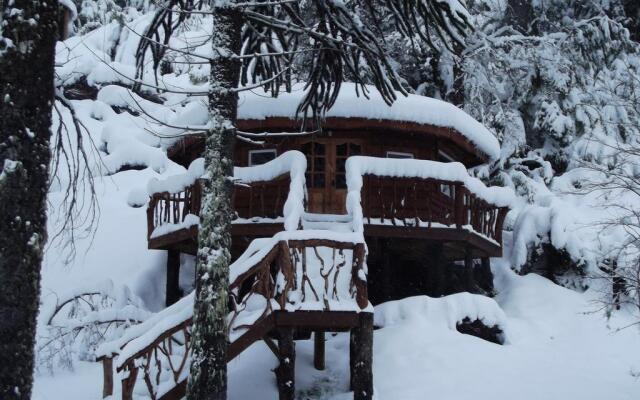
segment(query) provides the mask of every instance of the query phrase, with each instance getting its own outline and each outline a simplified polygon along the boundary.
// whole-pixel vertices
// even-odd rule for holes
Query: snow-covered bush
[[[95,361],[95,351],[101,343],[119,338],[126,328],[144,321],[150,314],[143,306],[141,300],[134,295],[127,286],[114,284],[110,279],[103,282],[82,287],[75,287],[66,293],[59,294],[53,293],[44,296],[38,322],[40,327],[37,342],[37,368],[51,371],[58,366],[71,369],[75,360]]]

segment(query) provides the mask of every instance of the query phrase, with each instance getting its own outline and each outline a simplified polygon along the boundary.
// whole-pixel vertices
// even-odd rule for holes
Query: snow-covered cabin
[[[353,84],[345,84],[335,104],[322,122],[322,130],[308,124],[304,128],[296,110],[304,92],[283,93],[274,99],[260,93],[244,92],[240,94],[237,126],[241,134],[235,144],[236,184],[234,206],[237,214],[233,226],[233,258],[237,260],[253,239],[272,236],[283,230],[308,230],[361,231],[367,244],[368,296],[373,303],[420,294],[441,295],[462,289],[479,292],[480,286],[472,277],[475,259],[487,273],[489,257],[500,256],[502,251],[502,225],[513,194],[501,188],[489,188],[467,174],[467,169],[493,160],[499,156],[499,142],[485,127],[463,111],[449,103],[417,95],[401,96],[389,107],[373,88],[366,97],[357,95]],[[153,195],[149,207],[149,248],[169,250],[168,304],[178,299],[177,281],[180,252],[195,254],[200,196],[199,186],[193,175],[176,188],[160,184],[149,188]],[[188,136],[167,146],[169,157],[194,172],[202,168],[203,137]],[[292,213],[292,199],[296,190],[300,190],[298,211]],[[295,153],[300,152],[305,156],[295,172]]]
[[[510,189],[489,187],[467,173],[467,168],[489,162],[499,155],[499,145],[494,136],[470,116],[450,104],[419,96],[401,97],[390,107],[371,89],[370,99],[356,96],[353,85],[346,84],[320,126],[303,125],[295,113],[303,92],[285,93],[275,99],[252,92],[240,94],[235,155],[231,264],[229,268],[228,361],[232,360],[257,341],[264,340],[280,360],[276,375],[281,400],[295,398],[295,339],[314,338],[314,367],[324,369],[324,332],[350,331],[350,380],[355,399],[371,400],[373,391],[372,358],[373,304],[419,294],[437,296],[460,291],[492,291],[489,258],[502,254],[502,224],[515,196]],[[183,174],[148,182],[148,248],[167,251],[167,308],[151,319],[129,330],[123,339],[103,346],[98,353],[104,365],[104,397],[113,394],[112,362],[127,377],[122,380],[122,399],[131,400],[140,373],[153,399],[176,399],[184,396],[189,352],[172,343],[188,343],[192,328],[195,291],[180,299],[181,253],[196,254],[204,178],[203,137],[183,136],[165,145],[170,158],[188,169]],[[176,135],[176,130],[206,124],[208,113],[204,102],[191,102],[163,133]],[[158,356],[184,361],[171,363],[171,377],[162,383],[152,371],[161,369]]]

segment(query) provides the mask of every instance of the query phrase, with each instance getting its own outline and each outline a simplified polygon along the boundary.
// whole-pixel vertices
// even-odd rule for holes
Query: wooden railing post
[[[464,204],[464,200],[465,190],[461,184],[456,184],[455,187],[455,212],[454,210],[456,227],[459,229],[465,224],[466,219],[464,214],[465,212]]]
[[[154,195],[150,197],[150,198],[147,209],[147,237],[149,240],[155,228],[154,220],[155,210],[157,202],[156,196]]]
[[[101,361],[103,369],[103,398],[109,397],[109,396],[113,395],[113,358],[105,356],[98,359],[98,361]]]
[[[363,267],[366,255],[365,246],[363,243],[357,243],[353,251],[353,263],[352,278],[356,292],[356,302],[361,309],[365,309],[369,305],[367,287],[367,281],[362,279],[360,275],[361,271],[363,272]]]
[[[128,376],[122,379],[122,400],[133,400],[133,392],[137,377],[138,373],[138,369],[135,364],[134,361],[130,361],[127,367]]]
[[[509,211],[509,207],[501,207],[498,212],[498,215],[496,219],[495,228],[495,239],[501,246],[502,244],[502,236],[503,224],[506,217]]]

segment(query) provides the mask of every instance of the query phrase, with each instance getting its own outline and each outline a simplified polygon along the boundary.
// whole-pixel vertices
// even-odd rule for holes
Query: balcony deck
[[[493,205],[475,195],[463,183],[431,179],[366,176],[364,180],[361,199],[363,232],[366,239],[383,238],[393,240],[415,239],[430,243],[443,243],[448,260],[461,260],[469,250],[474,258],[502,256],[502,227],[508,208]],[[176,194],[158,193],[151,197],[148,210],[148,245],[150,249],[175,250],[194,255],[197,249],[197,224],[201,201],[201,185],[197,183]],[[243,243],[248,243],[252,238],[270,237],[284,229],[282,213],[290,180],[285,175],[273,181],[236,185],[234,196],[234,201],[237,217],[231,228],[236,255],[243,251]],[[302,229],[347,229],[353,222],[353,216],[347,215],[304,214],[301,223]]]

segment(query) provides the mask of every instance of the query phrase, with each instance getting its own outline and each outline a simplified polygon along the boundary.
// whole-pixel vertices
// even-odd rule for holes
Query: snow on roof
[[[484,153],[491,159],[498,159],[500,151],[500,145],[495,136],[484,126],[464,111],[449,103],[432,98],[411,94],[405,97],[397,91],[397,100],[390,106],[386,104],[376,89],[372,86],[367,86],[369,100],[361,92],[357,95],[354,83],[343,83],[340,93],[333,107],[327,112],[326,117],[360,118],[376,120],[387,120],[409,122],[425,124],[454,129],[475,145],[477,149]],[[296,84],[290,93],[283,92],[275,99],[266,94],[261,93],[257,90],[240,93],[238,113],[238,119],[253,119],[260,120],[270,117],[284,117],[294,119],[296,115],[296,110],[305,93],[303,84]]]

